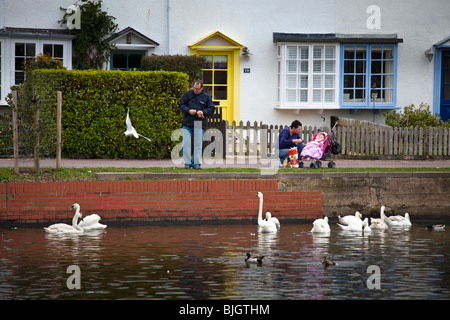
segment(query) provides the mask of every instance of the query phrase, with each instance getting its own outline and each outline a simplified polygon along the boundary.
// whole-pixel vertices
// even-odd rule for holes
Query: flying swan
[[[95,214],[90,214],[92,215],[86,216],[87,217],[80,219],[82,220],[78,223],[78,227],[81,227],[85,231],[89,230],[93,230],[104,229],[108,226],[100,223],[99,222],[101,218],[99,215]],[[78,203],[74,203],[72,206],[78,214],[82,215],[80,212],[80,206]]]
[[[277,227],[274,221],[270,220],[269,221],[263,220],[262,216],[263,202],[263,195],[260,191],[257,194],[260,200],[259,204],[258,221],[259,230],[263,233],[273,233],[277,231]]]
[[[76,211],[74,216],[72,220],[72,225],[70,225],[63,223],[57,223],[44,228],[47,233],[54,234],[80,234],[84,232],[82,228],[77,225],[79,217],[80,219],[82,218],[82,214],[78,211]]]

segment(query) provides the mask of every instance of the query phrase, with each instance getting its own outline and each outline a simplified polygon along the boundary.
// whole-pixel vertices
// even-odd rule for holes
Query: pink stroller
[[[328,167],[331,168],[335,168],[336,164],[333,160],[333,155],[337,155],[341,152],[339,143],[337,141],[333,130],[336,127],[337,123],[336,121],[331,131],[327,134],[321,146],[315,145],[311,143],[306,144],[299,156],[299,167],[302,168],[305,166],[302,160],[306,159],[311,160],[310,168],[320,168],[322,164],[321,160],[326,162],[329,158]],[[321,125],[313,137],[314,141],[319,133],[320,135],[320,128],[324,122],[325,118],[322,117],[323,120]]]

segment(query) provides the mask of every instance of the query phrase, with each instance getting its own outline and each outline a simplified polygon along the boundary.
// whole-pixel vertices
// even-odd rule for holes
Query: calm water
[[[49,236],[40,228],[0,229],[0,299],[275,299],[450,299],[450,237],[448,231],[427,231],[424,224],[415,224],[408,230],[391,230],[363,235],[341,232],[333,222],[330,237],[313,236],[310,232],[312,224],[294,224],[282,223],[281,231],[275,235],[259,234],[253,224],[238,225],[148,226],[109,227],[104,231],[68,236]],[[71,264],[79,267],[81,289],[68,289],[67,280],[73,274],[66,271]],[[245,252],[266,255],[262,266],[244,264]],[[324,268],[321,262],[324,255],[336,262],[335,266]],[[379,267],[380,274],[374,273],[368,268],[372,265]],[[368,288],[368,283],[372,284],[372,289]]]

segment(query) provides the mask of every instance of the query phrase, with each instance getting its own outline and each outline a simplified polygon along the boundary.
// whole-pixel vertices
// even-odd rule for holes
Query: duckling
[[[430,230],[445,230],[445,225],[433,225],[429,224],[428,226],[427,224],[427,229]]]
[[[264,259],[264,256],[251,257],[251,255],[248,251],[246,254],[246,257],[245,262],[250,263],[256,263],[261,264],[263,259]]]
[[[325,267],[336,265],[336,263],[328,259],[327,256],[324,256],[324,259],[322,263]]]

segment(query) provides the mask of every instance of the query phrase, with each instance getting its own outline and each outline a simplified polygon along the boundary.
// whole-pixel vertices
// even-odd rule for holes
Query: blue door
[[[450,51],[444,51],[442,54],[442,75],[441,80],[442,78],[441,85],[441,107],[440,113],[442,120],[447,121],[450,117]]]

